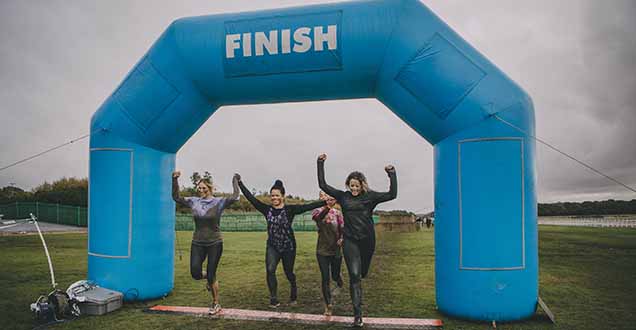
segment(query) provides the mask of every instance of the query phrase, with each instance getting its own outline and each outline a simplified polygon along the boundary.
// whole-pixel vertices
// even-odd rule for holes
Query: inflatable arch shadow
[[[436,297],[438,309],[449,315],[480,320],[515,320],[533,315],[538,295],[538,263],[534,145],[533,140],[493,117],[495,113],[529,134],[534,134],[534,111],[527,94],[420,2],[415,0],[361,1],[235,14],[229,14],[184,18],[173,22],[97,111],[91,121],[89,211],[88,278],[105,287],[124,292],[127,300],[158,298],[171,292],[174,282],[174,204],[171,198],[171,173],[174,169],[176,152],[219,107],[226,105],[362,98],[376,98],[434,146],[435,171],[436,253]]]

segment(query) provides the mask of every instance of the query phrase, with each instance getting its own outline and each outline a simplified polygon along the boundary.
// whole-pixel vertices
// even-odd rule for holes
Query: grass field
[[[636,229],[607,229],[541,226],[540,231],[540,295],[557,316],[557,325],[551,325],[540,311],[532,319],[519,322],[497,324],[499,329],[634,329],[636,322]],[[363,282],[365,314],[378,317],[442,318],[446,329],[491,329],[490,324],[464,321],[445,317],[436,311],[434,292],[434,251],[432,231],[405,233],[379,233],[376,253],[369,278]],[[274,324],[220,320],[183,316],[150,314],[142,312],[146,307],[158,304],[206,306],[209,299],[203,283],[191,280],[189,273],[189,232],[179,232],[179,242],[184,257],[175,256],[175,290],[164,299],[128,304],[116,312],[100,317],[83,317],[72,322],[56,325],[55,329],[239,329],[256,329],[271,328]],[[32,329],[35,325],[28,307],[39,295],[48,292],[50,285],[47,263],[38,236],[0,236],[0,329]],[[225,233],[224,251],[218,274],[221,285],[221,302],[224,307],[255,309],[267,309],[268,297],[264,271],[264,248],[266,232],[253,233]],[[299,285],[299,305],[281,310],[309,313],[321,313],[320,277],[314,253],[316,234],[311,232],[297,233],[299,249],[295,267]],[[74,281],[84,278],[86,273],[86,234],[57,234],[47,236],[58,282],[64,288]],[[352,315],[347,289],[337,297],[336,315]],[[280,266],[278,273],[280,297],[288,297],[289,287]],[[317,327],[286,324],[275,324],[276,329],[308,329]],[[342,328],[324,326],[319,329]]]

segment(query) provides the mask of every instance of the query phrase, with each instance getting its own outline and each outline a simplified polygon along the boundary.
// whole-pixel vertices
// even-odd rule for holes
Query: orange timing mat
[[[208,308],[202,307],[170,306],[157,305],[146,310],[150,312],[164,313],[187,314],[201,316],[205,316],[216,319],[246,320],[251,321],[263,321],[323,325],[349,325],[353,323],[353,317],[345,316],[329,316],[310,314],[279,312],[223,308],[225,309],[215,315],[208,316]],[[365,328],[394,329],[441,329],[443,325],[442,321],[438,319],[391,318],[380,318],[364,317]]]

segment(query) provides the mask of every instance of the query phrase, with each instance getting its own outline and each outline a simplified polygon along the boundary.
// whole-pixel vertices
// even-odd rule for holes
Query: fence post
[[[80,223],[80,208],[78,205],[77,210],[77,224],[79,227]]]
[[[15,204],[16,211],[15,216],[16,220],[17,219],[19,218],[18,213],[19,215],[19,205],[18,207],[19,202],[16,201]]]
[[[60,224],[59,223],[59,204],[60,203],[56,204],[56,223]]]
[[[36,201],[36,217],[39,221],[40,220],[39,209],[39,202]]]

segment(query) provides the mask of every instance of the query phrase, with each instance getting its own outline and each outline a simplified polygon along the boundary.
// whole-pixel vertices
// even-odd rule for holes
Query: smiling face
[[[209,185],[203,181],[200,181],[197,185],[197,192],[201,198],[208,198],[212,196],[213,188],[211,184]]]
[[[279,208],[283,206],[284,201],[284,197],[279,189],[271,189],[270,193],[270,197],[271,203],[274,208]]]
[[[349,181],[349,185],[348,187],[351,192],[351,194],[354,196],[359,196],[362,190],[362,185],[360,181],[356,179],[352,179]]]

